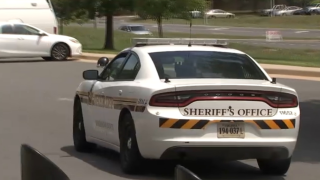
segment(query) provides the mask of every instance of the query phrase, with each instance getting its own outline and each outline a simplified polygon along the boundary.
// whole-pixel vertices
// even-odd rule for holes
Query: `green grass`
[[[253,27],[274,28],[283,28],[306,29],[320,29],[320,15],[310,16],[290,16],[268,17],[262,17],[254,15],[242,15],[244,16],[239,16],[234,19],[221,18],[211,19],[207,19],[207,25],[220,26],[224,26],[247,27]],[[180,19],[170,19],[162,21],[165,24],[190,24],[186,20]],[[143,20],[139,18],[134,18],[129,21],[136,23],[155,23],[155,21],[149,19],[147,20]],[[193,19],[193,24],[204,25],[204,19]]]
[[[292,65],[301,66],[320,67],[320,50],[296,49],[285,49],[255,46],[234,43],[230,43],[228,47],[237,49],[243,51],[251,56],[256,59],[261,63],[277,64]],[[77,38],[81,42],[83,46],[84,52],[99,53],[116,53],[123,49],[131,46],[131,38],[138,37],[144,37],[142,36],[138,36],[127,33],[126,32],[114,31],[114,36],[115,50],[110,51],[108,50],[102,50],[103,45],[104,41],[104,29],[98,29],[83,27],[71,27],[69,26],[64,28],[64,34]],[[193,38],[222,38],[222,36],[213,35],[193,34]],[[188,37],[188,34],[178,33],[165,33],[165,37]]]

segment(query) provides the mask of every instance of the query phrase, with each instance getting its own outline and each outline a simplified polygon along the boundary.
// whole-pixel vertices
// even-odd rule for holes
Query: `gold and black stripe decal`
[[[160,118],[159,125],[160,128],[166,128],[183,129],[202,129],[211,122],[208,120],[201,120],[183,119],[172,119]]]
[[[159,121],[159,127],[162,128],[183,129],[203,129],[208,125],[212,123],[226,122],[235,123],[241,123],[241,122],[254,124],[257,128],[266,130],[269,129],[294,129],[295,127],[295,119],[274,120],[210,120],[206,120],[186,119],[178,119],[160,118]]]
[[[137,104],[138,100],[137,98],[132,98],[114,97],[110,97],[102,95],[85,92],[78,91],[77,93],[79,96],[82,103],[90,104],[91,105],[100,107],[112,109],[116,109],[120,110],[126,107],[131,111],[134,112],[144,112],[146,108],[146,106]]]

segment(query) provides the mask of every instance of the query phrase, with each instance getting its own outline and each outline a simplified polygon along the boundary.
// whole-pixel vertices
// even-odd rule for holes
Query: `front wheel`
[[[125,114],[122,120],[123,121],[120,125],[120,155],[121,167],[124,172],[128,174],[135,174],[141,172],[144,161],[144,160],[140,153],[137,142],[136,138],[136,134],[133,120],[130,114]]]
[[[257,162],[260,169],[263,173],[273,175],[279,175],[281,176],[286,174],[289,169],[291,162],[291,156],[290,158],[284,159],[277,159],[279,160],[273,159],[258,159]]]
[[[52,47],[51,54],[51,58],[54,60],[58,60],[58,61],[62,60],[66,60],[68,57],[70,52],[68,46],[66,44],[62,43],[59,43],[57,44]]]
[[[83,120],[82,110],[80,102],[75,102],[74,114],[73,125],[73,136],[74,146],[77,152],[91,152],[95,149],[96,145],[88,142],[87,143],[86,136]]]

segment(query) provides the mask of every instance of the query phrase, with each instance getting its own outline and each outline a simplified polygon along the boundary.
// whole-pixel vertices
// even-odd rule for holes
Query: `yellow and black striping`
[[[94,106],[96,106],[111,109],[116,109],[120,110],[126,107],[131,111],[136,112],[144,112],[146,107],[145,105],[139,104],[137,103],[139,99],[135,98],[113,97],[106,96],[92,93],[84,92],[80,92],[80,91],[76,93],[79,95],[79,96],[82,103],[85,103]]]
[[[228,122],[233,123],[249,123],[254,124],[257,128],[262,129],[294,129],[295,127],[295,119],[274,120],[207,120],[187,119],[178,119],[160,118],[159,121],[159,127],[162,128],[183,129],[203,129],[208,125],[212,123]]]

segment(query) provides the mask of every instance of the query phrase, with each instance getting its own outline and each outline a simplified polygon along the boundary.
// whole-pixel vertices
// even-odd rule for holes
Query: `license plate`
[[[245,134],[244,123],[239,123],[233,122],[235,123],[218,123],[217,126],[217,134],[218,138],[244,138],[245,136]]]

